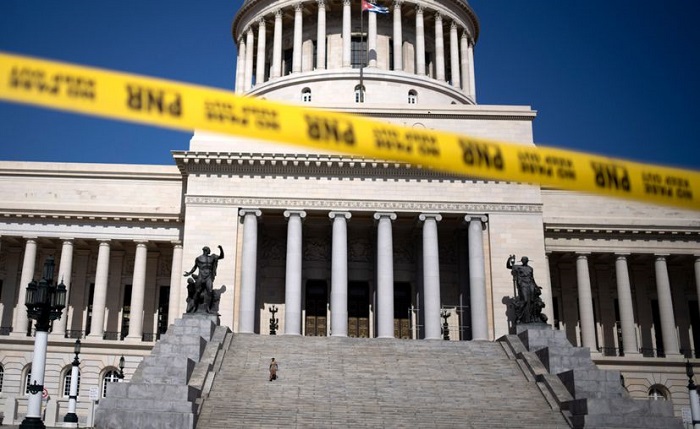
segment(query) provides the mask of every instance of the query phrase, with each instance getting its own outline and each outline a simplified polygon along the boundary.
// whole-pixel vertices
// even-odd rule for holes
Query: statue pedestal
[[[515,325],[516,332],[516,336],[525,331],[532,330],[553,330],[552,325],[546,323],[540,322],[535,322],[531,323],[523,323]]]

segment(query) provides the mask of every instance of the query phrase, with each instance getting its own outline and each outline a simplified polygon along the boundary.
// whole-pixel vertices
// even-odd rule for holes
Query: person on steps
[[[277,377],[276,373],[278,369],[278,365],[276,362],[274,357],[273,357],[269,366],[269,371],[270,375],[269,377],[269,381],[274,381]]]

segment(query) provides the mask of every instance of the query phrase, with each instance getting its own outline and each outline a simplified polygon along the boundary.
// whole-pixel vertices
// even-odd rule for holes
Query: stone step
[[[303,337],[235,334],[208,397],[203,404],[197,427],[206,428],[255,427],[438,427],[480,427],[569,428],[561,413],[552,409],[534,381],[528,381],[516,361],[510,359],[499,343]],[[272,356],[279,362],[278,381],[268,382],[268,366]]]

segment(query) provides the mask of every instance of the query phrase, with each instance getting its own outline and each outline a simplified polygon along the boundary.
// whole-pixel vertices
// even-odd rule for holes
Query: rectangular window
[[[123,340],[127,336],[129,332],[130,316],[130,306],[132,290],[132,285],[125,285],[124,291],[122,311],[122,320],[121,333],[120,338]]]
[[[288,75],[292,73],[293,53],[293,49],[286,49],[285,51],[284,49],[283,67],[283,71],[282,75],[284,76]]]
[[[351,39],[351,62],[352,68],[360,68],[366,63],[367,59],[367,41],[359,36],[353,36]]]

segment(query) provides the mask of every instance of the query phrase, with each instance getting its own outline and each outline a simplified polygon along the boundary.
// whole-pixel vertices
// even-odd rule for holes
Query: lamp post
[[[123,355],[120,357],[119,364],[119,372],[117,375],[117,376],[121,382],[124,378],[125,377],[123,369],[124,369],[125,365],[125,359]]]
[[[48,338],[48,333],[52,321],[60,318],[65,305],[66,297],[66,288],[62,281],[58,286],[53,284],[53,276],[55,264],[53,256],[45,260],[42,279],[38,282],[34,280],[26,287],[26,305],[29,319],[36,319],[36,326],[34,350],[31,375],[32,383],[28,386],[29,394],[27,415],[19,427],[23,429],[46,428],[41,418],[41,407]]]
[[[686,363],[686,374],[688,378],[688,383],[687,387],[689,391],[689,395],[691,411],[692,423],[692,427],[695,429],[700,429],[700,399],[698,395],[697,388],[693,380],[694,375],[692,365],[687,358]]]
[[[64,423],[63,427],[78,428],[78,417],[76,413],[76,409],[78,392],[79,368],[80,361],[79,360],[79,354],[81,350],[81,343],[79,339],[75,341],[74,350],[75,356],[72,363],[71,376],[71,380],[69,398],[68,412],[64,418]]]

